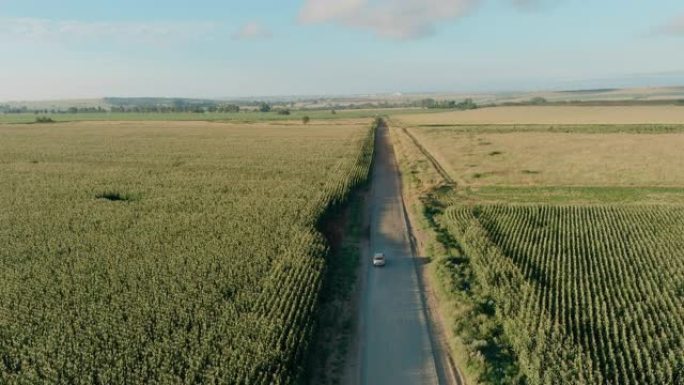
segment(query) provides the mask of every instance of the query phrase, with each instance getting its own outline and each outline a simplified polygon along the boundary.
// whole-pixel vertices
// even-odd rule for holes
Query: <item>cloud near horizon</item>
[[[655,29],[655,33],[658,34],[665,35],[684,36],[684,14],[660,26]]]
[[[245,24],[232,34],[232,38],[235,40],[246,40],[267,39],[273,36],[272,32],[265,26],[255,21],[253,21]]]
[[[180,41],[202,37],[219,28],[217,24],[209,22],[107,22],[89,22],[73,20],[56,20],[33,18],[0,18],[0,40],[5,39],[24,41],[58,42],[69,43],[80,43],[92,41],[98,42],[153,43]]]

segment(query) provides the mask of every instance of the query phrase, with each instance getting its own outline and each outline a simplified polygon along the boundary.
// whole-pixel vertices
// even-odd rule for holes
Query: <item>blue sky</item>
[[[109,1],[79,0],[0,0],[0,100],[15,100],[98,97],[107,96],[166,96],[211,97],[369,93],[390,92],[466,92],[581,88],[590,87],[684,85],[684,3],[680,0],[321,0],[180,1],[126,0]]]

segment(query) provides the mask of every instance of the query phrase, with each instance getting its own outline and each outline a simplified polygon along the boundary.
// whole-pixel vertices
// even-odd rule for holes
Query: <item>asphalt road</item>
[[[360,311],[359,366],[360,384],[365,385],[422,385],[439,384],[439,380],[426,312],[415,261],[412,254],[401,195],[400,179],[387,127],[380,127],[377,132],[370,202],[368,206],[370,213],[370,254],[379,251],[385,252],[387,262],[385,267],[373,268],[369,260],[364,261]]]

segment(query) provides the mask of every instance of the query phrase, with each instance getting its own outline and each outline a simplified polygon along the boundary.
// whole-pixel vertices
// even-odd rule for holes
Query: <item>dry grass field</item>
[[[520,106],[518,107],[502,107],[486,108],[464,111],[453,111],[438,113],[409,114],[401,116],[394,119],[400,124],[409,126],[426,125],[498,124],[550,124],[554,125],[567,124],[684,124],[684,106],[639,106],[617,107],[535,106]]]
[[[472,186],[498,185],[549,186],[684,186],[684,133],[642,134],[619,133],[603,134],[532,132],[489,133],[457,132],[448,128],[414,128],[409,130],[443,166],[453,178]]]

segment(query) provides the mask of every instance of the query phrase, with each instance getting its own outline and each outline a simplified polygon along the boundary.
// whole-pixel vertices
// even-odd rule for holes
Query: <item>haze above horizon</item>
[[[120,0],[116,4],[76,0],[54,2],[43,0],[0,0],[0,100],[29,100],[95,98],[107,96],[172,96],[214,98],[281,95],[329,95],[407,92],[473,92],[545,90],[604,87],[646,87],[684,84],[684,4],[678,1],[607,0],[590,4],[579,0],[316,0],[291,1],[255,0],[249,2],[197,0],[191,6],[180,0],[165,1],[163,6],[150,0]]]

